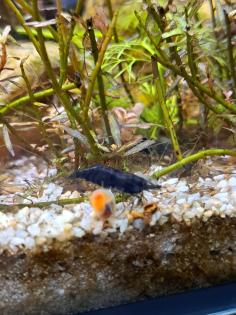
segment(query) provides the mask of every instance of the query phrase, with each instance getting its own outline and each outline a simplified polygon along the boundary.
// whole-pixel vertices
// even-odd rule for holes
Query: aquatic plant
[[[215,8],[211,0],[208,5],[211,11],[211,23],[201,10],[204,1],[190,1],[176,5],[169,1],[164,1],[161,7],[148,0],[134,4],[128,1],[120,9],[126,17],[125,19],[115,11],[110,0],[106,1],[110,23],[104,12],[98,10],[95,16],[84,21],[81,16],[83,1],[78,1],[76,6],[69,16],[64,15],[61,0],[56,0],[57,12],[55,20],[45,21],[40,12],[37,0],[33,0],[30,4],[23,0],[4,0],[5,5],[14,13],[20,26],[39,54],[52,87],[37,91],[33,90],[24,68],[24,62],[21,62],[21,73],[29,94],[2,105],[0,109],[0,118],[7,131],[15,133],[7,116],[15,108],[27,111],[37,119],[40,129],[57,164],[63,164],[64,154],[58,151],[48,135],[42,112],[42,104],[38,102],[47,96],[55,94],[63,107],[69,122],[63,129],[74,141],[75,163],[75,170],[81,161],[107,160],[117,156],[124,156],[128,152],[135,154],[150,144],[150,141],[141,146],[137,141],[122,144],[120,131],[122,127],[110,110],[117,105],[128,108],[141,101],[146,105],[141,118],[146,124],[140,133],[151,139],[158,139],[161,133],[166,133],[171,140],[177,162],[165,170],[156,174],[158,176],[208,155],[236,155],[235,151],[227,149],[208,149],[186,157],[181,150],[179,135],[182,129],[186,130],[191,123],[198,125],[201,130],[206,131],[210,128],[218,132],[223,126],[235,135],[235,116],[236,112],[235,99],[236,92],[235,55],[233,43],[235,18],[233,12],[233,4]],[[54,71],[47,46],[48,36],[58,44],[59,56],[59,73]],[[189,105],[183,102],[187,89],[197,101],[197,118],[193,119],[184,113]],[[104,127],[103,134],[98,134],[91,116],[95,109],[99,109],[101,123]],[[5,42],[2,46],[1,64],[3,69],[8,56],[4,52]],[[29,145],[27,150],[43,156],[49,162],[47,157]],[[140,129],[141,124],[130,124],[130,128]],[[25,14],[30,15],[31,21],[26,23]],[[5,137],[5,142],[10,143],[9,137]],[[24,105],[30,103],[31,107]]]

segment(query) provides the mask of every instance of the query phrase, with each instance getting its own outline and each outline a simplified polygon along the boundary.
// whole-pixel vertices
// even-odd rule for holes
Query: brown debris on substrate
[[[66,315],[93,309],[112,306],[145,298],[158,296],[186,290],[192,288],[209,286],[229,281],[236,280],[236,218],[223,218],[214,217],[205,222],[197,221],[190,226],[174,222],[167,223],[162,226],[148,227],[141,232],[135,230],[129,231],[122,235],[117,234],[106,236],[88,236],[81,239],[74,239],[70,242],[62,243],[55,243],[54,249],[48,252],[31,255],[24,253],[12,256],[3,253],[0,257],[0,313],[6,315],[18,315],[45,314]]]

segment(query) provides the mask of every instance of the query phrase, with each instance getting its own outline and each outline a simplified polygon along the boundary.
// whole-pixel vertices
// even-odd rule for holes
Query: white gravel
[[[63,187],[54,183],[44,184],[43,190],[38,198],[35,194],[26,198],[18,197],[18,201],[26,204],[25,207],[15,212],[9,212],[7,206],[5,210],[0,212],[0,253],[5,250],[15,253],[21,250],[35,250],[39,249],[47,250],[52,244],[54,239],[63,242],[74,237],[80,238],[89,233],[96,235],[112,233],[116,232],[123,233],[128,230],[135,229],[142,231],[146,224],[152,225],[161,224],[165,224],[172,217],[178,222],[185,222],[188,226],[197,219],[201,218],[204,222],[215,215],[223,218],[228,217],[236,217],[236,174],[232,165],[232,171],[225,174],[214,174],[214,167],[211,173],[206,178],[200,177],[191,183],[188,179],[168,178],[163,178],[160,180],[162,188],[158,190],[144,191],[140,203],[140,196],[131,196],[128,201],[117,204],[116,209],[106,222],[93,216],[92,206],[87,202],[83,202],[79,204],[62,206],[52,204],[46,208],[28,207],[26,203],[57,200],[60,198],[74,198],[79,196],[79,193],[75,191],[62,194]],[[7,203],[11,204],[15,199],[14,193],[7,195],[0,195],[0,203]],[[148,212],[147,204],[153,204],[154,210]],[[211,166],[211,160],[207,159],[207,165]],[[150,173],[156,171],[153,165]],[[224,165],[220,171],[224,172]],[[50,173],[55,173],[54,169]]]

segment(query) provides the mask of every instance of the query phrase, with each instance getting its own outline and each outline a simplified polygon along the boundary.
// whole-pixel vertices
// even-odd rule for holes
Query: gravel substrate
[[[87,202],[63,206],[52,204],[45,208],[27,207],[28,203],[34,203],[69,198],[75,198],[81,195],[76,191],[72,192],[68,191],[63,195],[63,187],[54,183],[44,184],[41,189],[41,196],[37,197],[28,195],[26,199],[14,194],[0,196],[0,203],[10,203],[14,200],[26,204],[26,206],[14,213],[6,211],[0,212],[0,253],[6,250],[12,253],[16,253],[23,250],[36,250],[38,249],[46,251],[50,248],[54,240],[65,241],[74,237],[79,238],[83,237],[87,234],[97,235],[101,234],[105,235],[118,232],[122,234],[126,231],[136,229],[141,230],[147,225],[161,225],[173,219],[177,222],[183,222],[188,225],[200,218],[204,222],[214,215],[222,218],[229,217],[236,217],[236,171],[233,166],[227,174],[214,174],[214,169],[212,169],[213,174],[209,177],[204,178],[200,177],[191,183],[185,179],[171,178],[160,181],[162,188],[157,190],[147,191],[143,191],[140,203],[140,197],[131,197],[125,202],[118,203],[115,210],[107,221],[97,219],[93,214],[93,207]],[[208,160],[205,166],[210,168],[212,161]],[[156,168],[152,167],[151,173]],[[54,169],[51,173],[55,173]],[[224,169],[222,166],[222,173]]]
[[[83,311],[125,303],[140,299],[178,292],[193,288],[213,285],[227,281],[236,280],[236,219],[212,217],[206,222],[197,219],[191,226],[181,223],[167,223],[160,226],[147,227],[141,232],[136,230],[128,231],[122,235],[115,233],[104,237],[91,235],[87,235],[83,238],[76,238],[67,242],[55,242],[53,248],[47,252],[32,255],[20,253],[16,255],[2,254],[0,260],[0,313],[4,315],[63,315],[76,314]]]
[[[81,197],[80,193],[75,191],[63,193],[63,187],[49,180],[45,181],[45,170],[40,174],[37,170],[24,172],[29,182],[28,173],[33,174],[41,181],[40,189],[30,193],[0,195],[0,203],[25,203],[25,208],[9,211],[8,207],[0,212],[0,313],[6,315],[25,315],[48,314],[62,315],[75,314],[81,311],[106,307],[145,298],[182,291],[189,288],[206,286],[236,280],[236,169],[227,158],[205,160],[204,169],[187,178],[164,178],[160,180],[161,189],[143,192],[140,196],[131,196],[124,202],[118,203],[111,216],[105,221],[94,216],[94,211],[89,202],[63,206],[52,204],[44,208],[26,206],[28,203],[50,201],[60,199]],[[14,181],[24,183],[24,174],[14,176]],[[152,166],[147,175],[151,175],[159,166]],[[55,175],[55,170],[51,170],[51,175]]]

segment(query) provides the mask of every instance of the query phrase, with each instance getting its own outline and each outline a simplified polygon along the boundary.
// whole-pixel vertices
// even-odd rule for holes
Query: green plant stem
[[[184,78],[190,85],[194,86],[200,90],[199,92],[203,92],[204,93],[208,96],[213,99],[231,112],[235,114],[236,114],[236,106],[233,104],[226,101],[218,94],[214,91],[209,89],[203,85],[197,80],[195,80],[190,76],[188,74],[184,74],[178,67],[171,63],[171,61],[167,60],[162,60],[164,59],[158,56],[157,55],[158,61],[158,62],[165,66],[171,70]]]
[[[117,11],[114,15],[111,23],[105,37],[100,50],[99,53],[97,62],[91,76],[84,103],[83,107],[84,115],[84,119],[87,120],[89,119],[88,114],[90,104],[94,87],[95,82],[98,74],[101,68],[105,53],[108,45],[111,39],[114,28],[116,23],[117,17]]]
[[[74,15],[72,15],[71,20],[71,25],[69,35],[67,40],[66,51],[65,55],[69,55],[71,63],[75,72],[80,72],[80,75],[83,80],[83,75],[82,70],[83,66],[78,60],[73,44],[73,38],[74,32],[76,25],[76,20],[75,16],[81,16],[84,9],[85,4],[85,0],[77,0],[77,3],[75,9]]]
[[[24,96],[19,98],[2,107],[0,107],[0,117],[6,114],[11,110],[18,107],[23,105],[30,101],[31,99],[30,95],[26,95]],[[52,88],[50,88],[45,90],[33,93],[33,96],[34,100],[39,100],[45,97],[55,94],[55,90]],[[74,83],[70,83],[62,86],[62,91],[68,91],[76,88],[76,86]]]
[[[27,26],[23,17],[21,13],[15,5],[11,0],[4,0],[5,2],[15,14],[19,22],[25,30],[25,31],[28,36],[30,40],[34,45],[36,49],[40,56],[40,47],[38,42],[36,38],[32,32],[30,28],[30,27]]]
[[[35,100],[34,101],[34,96],[32,91],[30,83],[24,69],[24,63],[25,62],[21,61],[20,65],[22,76],[23,79],[26,85],[29,97],[30,97],[30,101],[33,103]]]
[[[135,101],[131,92],[126,81],[125,76],[123,71],[123,67],[122,63],[119,63],[118,66],[120,74],[121,72],[120,76],[123,87],[127,95],[130,100],[131,104],[135,105]],[[112,4],[111,0],[106,0],[107,8],[108,6],[109,16],[112,21],[113,17],[113,11]],[[119,43],[119,39],[116,27],[114,27],[114,41],[117,43]]]
[[[28,14],[32,15],[33,11],[30,5],[24,0],[17,0],[17,4],[19,4],[25,12],[30,13]]]
[[[44,208],[54,204],[62,206],[74,204],[79,204],[79,203],[87,201],[89,199],[85,196],[81,196],[83,197],[73,198],[61,199],[50,201],[30,203],[24,204],[26,203],[10,204],[1,204],[0,202],[0,211],[4,211],[4,210],[8,211],[12,211],[26,207],[33,208],[33,207]],[[122,195],[118,195],[115,197],[116,203],[121,202],[127,199],[128,195],[126,196]]]
[[[197,80],[197,69],[196,65],[194,61],[193,53],[193,49],[191,41],[191,37],[188,32],[188,30],[186,31],[187,41],[187,51],[189,67],[191,72],[192,77],[196,80]],[[195,95],[199,100],[200,102],[217,114],[221,114],[222,113],[222,109],[216,106],[211,105],[204,97],[195,86],[195,85],[190,82],[188,82],[189,87],[190,87]],[[188,76],[187,72],[185,69],[181,59],[177,51],[176,45],[172,47],[170,47],[170,54],[172,59],[175,60],[176,64],[182,73],[182,77],[184,77]],[[170,45],[171,43],[175,44],[171,38],[167,38],[167,41]],[[187,24],[188,22],[187,10],[185,13],[186,19]],[[163,58],[167,59],[166,55],[161,54]],[[174,75],[176,76],[175,72]],[[156,12],[155,9],[154,12]]]
[[[156,56],[154,55],[150,58],[152,58],[152,62],[153,76],[158,98],[163,114],[165,122],[166,128],[167,128],[170,135],[175,155],[177,160],[181,160],[182,156],[178,141],[173,124],[171,119],[169,113],[167,106],[166,107],[165,97],[163,93],[164,92],[161,83],[159,70],[157,64]]]
[[[106,4],[108,9],[110,21],[111,19],[112,21],[114,13],[113,11],[112,4],[111,0],[106,0]],[[118,44],[119,40],[116,27],[114,27],[114,32],[113,30],[115,42],[117,42]]]
[[[17,0],[17,2],[22,8],[24,10],[31,15],[33,15],[33,9],[31,7],[26,1],[22,0]],[[53,37],[56,40],[54,41],[58,41],[58,35],[56,31],[53,27],[49,25],[48,27],[47,25],[47,27],[51,33]]]
[[[219,40],[218,35],[216,29],[217,26],[215,14],[216,9],[215,8],[215,0],[213,5],[213,0],[209,0],[209,6],[211,15],[211,19],[212,29],[215,39],[215,48],[216,50],[220,50]],[[222,79],[223,70],[221,65],[218,62],[216,66],[217,67],[218,77]],[[228,69],[226,69],[226,75],[228,75]]]
[[[75,11],[75,14],[81,16],[83,12],[85,5],[86,0],[77,0]]]
[[[54,86],[55,90],[56,93],[57,91],[57,81],[52,69],[49,58],[48,57],[45,45],[43,36],[41,28],[37,29],[37,31],[39,40],[38,42],[36,38],[31,31],[31,29],[26,25],[23,17],[21,13],[14,4],[11,0],[5,0],[5,1],[14,13],[15,13],[18,20],[25,30],[29,38],[35,47],[37,51],[41,57],[44,63],[45,68]],[[33,4],[32,14],[35,19],[35,20],[39,21],[40,17],[37,5],[37,0],[32,0]]]
[[[164,33],[165,29],[165,22],[164,20],[165,16],[163,15],[161,16],[156,10],[152,4],[151,1],[146,1],[148,5],[148,11],[149,13],[153,18],[161,32]],[[181,130],[183,126],[184,118],[183,120],[182,101],[178,83],[175,88],[175,91],[177,95],[177,100],[176,100],[178,108],[179,124],[179,130]],[[181,60],[178,54],[175,44],[172,38],[168,37],[166,40],[169,45],[170,43],[169,51],[171,59],[176,61],[176,64],[180,66],[181,64]],[[172,73],[175,82],[178,76],[174,73]],[[163,40],[162,41],[162,37],[159,42],[159,46]],[[175,45],[171,46],[171,44],[173,44]],[[165,12],[166,14],[166,9]]]
[[[67,66],[68,54],[66,50],[66,44],[67,46],[66,39],[66,28],[64,23],[64,19],[62,15],[62,9],[61,0],[56,0],[57,14],[56,18],[57,26],[57,30],[59,37],[58,43],[59,45],[60,66],[60,77],[59,82],[60,86],[65,82],[67,73]]]
[[[213,1],[212,0],[208,0],[210,9],[211,16],[212,26],[213,31],[215,34],[216,23],[215,14],[215,10],[213,5]]]
[[[5,210],[10,211],[11,209],[29,207],[35,207],[42,208],[47,207],[53,204],[59,205],[62,206],[72,204],[77,204],[82,202],[86,200],[86,198],[84,197],[80,197],[78,198],[64,199],[60,199],[52,201],[42,202],[29,203],[25,204],[26,203],[20,204],[22,203],[9,205],[5,204],[0,204],[0,210]]]
[[[140,26],[145,32],[150,40],[151,44],[152,43],[155,48],[158,54],[159,53],[161,53],[161,49],[160,52],[159,51],[159,43],[162,41],[159,41],[157,45],[156,40],[155,38],[147,28],[143,22],[141,17],[139,13],[135,10],[134,13],[136,17],[139,22]],[[162,56],[164,60],[165,56],[164,57]]]
[[[77,57],[73,49],[73,46],[71,46],[74,33],[74,30],[76,25],[76,21],[73,15],[71,17],[71,21],[69,29],[68,30],[66,26],[62,14],[61,1],[57,0],[57,27],[59,35],[61,34],[60,38],[58,42],[59,43],[60,61],[60,78],[59,82],[60,86],[65,82],[67,76],[68,58],[70,54],[70,57],[71,63],[75,72],[80,70],[79,63],[78,65]],[[80,10],[80,6],[78,6],[78,2],[81,3],[82,1],[78,0],[77,5],[75,11],[75,15],[78,15]],[[70,53],[70,49],[71,47],[71,51]]]
[[[73,112],[70,107],[68,103],[68,101],[66,101],[64,96],[66,96],[67,95],[61,93],[60,85],[58,83],[56,76],[52,67],[51,64],[50,60],[48,56],[48,52],[47,52],[43,35],[42,30],[43,29],[38,28],[37,31],[39,45],[40,51],[39,53],[41,57],[44,64],[45,69],[48,75],[48,76],[52,82],[53,88],[54,86],[55,91],[59,98],[65,106],[65,108],[69,113],[68,117],[70,114],[73,118]],[[38,8],[38,1],[36,0],[32,0],[33,6],[33,16],[36,21],[40,21],[40,16]]]
[[[234,93],[234,97],[236,97],[236,80],[235,61],[233,52],[232,37],[231,25],[228,14],[227,13],[225,10],[223,10],[224,14],[226,29],[227,41],[228,51],[229,67],[231,75],[232,81],[233,79],[233,83],[234,89],[233,87]]]
[[[197,68],[196,64],[194,60],[194,56],[192,42],[192,38],[189,33],[189,31],[187,28],[186,33],[186,40],[187,52],[189,68],[193,79],[194,81],[198,80],[197,74],[198,76]],[[203,105],[207,108],[211,110],[216,114],[222,114],[223,110],[219,107],[218,106],[214,106],[209,102],[206,99],[202,94],[195,86],[195,85],[190,82],[188,82],[189,86],[192,90],[195,95]],[[178,66],[182,71],[184,76],[188,76],[188,75],[183,66],[180,57],[179,59]],[[188,23],[188,19],[187,10],[186,8],[185,14],[186,20],[187,25]]]
[[[189,85],[199,89],[199,92],[201,92],[207,95],[218,103],[220,104],[231,112],[235,114],[236,114],[236,107],[235,105],[224,100],[219,94],[214,91],[209,89],[203,85],[197,80],[193,80],[192,76],[188,75],[186,71],[182,71],[182,69],[178,66],[173,64],[164,51],[160,49],[160,47],[156,44],[156,40],[155,39],[150,33],[145,26],[141,19],[141,18],[137,12],[134,13],[139,21],[140,25],[146,33],[152,43],[156,49],[157,53],[157,61],[164,66],[169,69],[173,71],[173,73],[177,74],[185,79]]]
[[[212,105],[202,94],[195,86],[194,84],[186,80],[187,81],[189,86],[195,95],[199,100],[202,104],[204,104],[207,108],[211,110],[216,114],[222,114],[223,111],[221,107]],[[187,50],[189,66],[191,73],[194,78],[195,81],[198,80],[197,75],[197,68],[194,62],[193,56],[193,52],[191,42],[191,38],[187,31]],[[188,75],[183,65],[180,57],[176,49],[176,47],[171,47],[173,48],[172,53],[173,59],[175,60],[178,67],[182,73],[182,77],[187,77]]]
[[[88,140],[93,154],[98,155],[100,154],[99,150],[97,146],[94,138],[91,133],[87,124],[87,120],[83,121],[77,113],[71,104],[70,100],[67,94],[62,91],[60,85],[57,80],[56,76],[51,65],[45,45],[43,34],[41,29],[37,29],[38,39],[39,41],[40,55],[44,64],[47,73],[52,83],[54,89],[58,97],[62,103],[64,107],[70,121],[72,128],[75,128],[75,121],[77,121],[82,128],[83,131]],[[37,21],[40,19],[38,7],[37,0],[32,0],[33,4],[34,17]],[[88,118],[90,117],[85,117]]]
[[[61,85],[64,84],[66,77],[67,73],[68,61],[69,54],[71,45],[74,32],[75,26],[76,24],[74,19],[72,18],[71,22],[70,31],[69,29],[68,35],[65,42],[64,53],[64,68],[65,76],[61,75],[60,82]],[[71,60],[71,64],[74,65],[73,60]],[[74,58],[77,58],[75,54]]]
[[[41,114],[37,107],[36,107],[33,112],[35,113],[39,122],[39,126],[41,133],[52,152],[54,152],[55,155],[57,155],[56,149],[55,148],[51,140],[47,135],[47,133],[44,124],[42,123],[42,119]],[[32,105],[33,105],[35,101],[32,89],[29,81],[24,69],[24,65],[23,61],[21,61],[20,66],[23,78],[27,87],[28,92]]]
[[[101,72],[101,68],[97,75],[97,80],[99,93],[101,109],[102,111],[102,115],[104,120],[107,136],[108,136],[109,144],[110,144],[114,143],[111,131],[107,113],[107,107],[105,94],[105,90],[103,78]],[[97,62],[99,53],[96,40],[93,26],[93,22],[92,18],[91,18],[86,21],[87,25],[87,29],[89,36],[95,65]]]
[[[56,2],[57,14],[60,14],[61,16],[62,12],[62,7],[61,0],[56,0]]]
[[[194,60],[194,55],[192,43],[192,38],[189,33],[188,27],[186,27],[187,47],[188,62],[190,70],[192,77],[189,76],[186,70],[178,53],[175,45],[169,48],[171,59],[176,61],[176,67],[172,67],[171,69],[175,77],[178,72],[178,75],[183,77],[187,82],[189,86],[195,95],[199,100],[207,108],[211,110],[216,114],[220,115],[224,112],[224,108],[220,106],[211,104],[204,95],[196,86],[196,83],[198,86],[198,75],[197,68],[196,64]],[[142,21],[139,14],[135,12],[137,18],[141,26],[144,30],[148,36],[150,40],[155,47],[158,53],[158,57],[160,58],[159,62],[164,65],[164,62],[168,62],[170,66],[174,66],[170,59],[165,53],[161,51],[160,46],[160,41],[156,45],[156,40],[148,30]],[[145,0],[150,8],[149,11],[155,21],[162,32],[164,31],[164,23],[149,0]],[[170,44],[174,43],[171,37],[165,40]],[[226,116],[224,120],[230,123],[232,123],[231,119]],[[188,18],[187,11],[185,11],[186,22],[188,25]],[[234,105],[228,103],[228,107],[234,110]],[[161,63],[161,59],[165,61]]]
[[[193,80],[197,80],[197,68],[196,64],[194,60],[194,54],[192,42],[192,37],[189,32],[188,20],[188,16],[187,9],[185,9],[186,26],[186,43],[187,49],[188,63],[189,67]]]
[[[156,11],[151,1],[149,0],[144,1],[146,2],[148,6],[147,9],[148,13],[152,16],[158,27],[163,34],[164,30],[164,24],[161,18]]]
[[[149,13],[153,18],[161,32],[164,33],[165,29],[165,25],[164,16],[161,16],[156,10],[152,4],[150,0],[147,0],[148,7],[148,11]],[[174,42],[172,38],[168,37],[166,40],[168,44],[170,44],[169,50],[171,59],[175,60],[177,65],[181,67],[181,60],[179,56]],[[178,84],[177,84],[175,88],[175,89],[177,96],[177,100],[176,100],[178,108],[179,124],[179,130],[181,130],[183,125],[183,120],[182,103],[181,96]],[[178,76],[174,72],[173,75],[175,81]],[[162,41],[162,39],[160,39],[159,44],[160,45]],[[173,46],[170,45],[174,44]],[[166,9],[165,12],[166,14]]]
[[[57,81],[57,79],[53,69],[51,65],[50,59],[49,59],[45,44],[44,38],[42,33],[42,29],[38,28],[37,31],[39,45],[40,51],[39,53],[41,57],[45,67],[45,69],[51,81],[57,95],[58,95],[60,99],[61,97],[60,87]],[[38,5],[37,0],[32,0],[33,6],[33,16],[36,21],[40,21],[40,17],[38,9]]]
[[[220,149],[207,149],[209,150],[204,150],[196,153],[187,157],[183,158],[182,160],[175,163],[169,166],[168,166],[160,171],[154,173],[153,176],[157,178],[158,178],[171,172],[181,168],[188,164],[189,163],[194,162],[202,158],[204,158],[208,156],[223,156],[227,155],[232,156],[236,156],[236,150]]]

